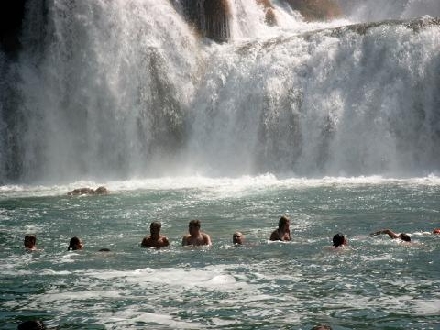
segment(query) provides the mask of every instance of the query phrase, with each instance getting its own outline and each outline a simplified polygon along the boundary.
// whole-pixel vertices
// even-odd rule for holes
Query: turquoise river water
[[[18,322],[40,318],[49,328],[70,329],[311,329],[315,324],[328,323],[335,329],[440,329],[440,236],[431,234],[433,229],[440,226],[440,180],[436,177],[400,180],[375,178],[303,180],[299,179],[280,179],[268,175],[235,179],[175,178],[120,182],[79,182],[61,186],[3,186],[0,190],[0,329],[16,329]],[[203,230],[211,235],[214,245],[209,248],[181,248],[181,238],[187,231],[189,220],[201,219]],[[140,248],[140,242],[148,232],[149,222],[162,221],[162,234],[169,236],[171,247],[162,249]],[[269,243],[268,238],[282,214],[290,214],[292,221],[292,241],[288,243]],[[103,183],[111,190],[111,194],[100,196],[66,196],[67,191],[80,186],[94,187]],[[412,235],[413,244],[403,244],[386,236],[371,237],[367,234],[382,228],[389,228]],[[332,236],[338,232],[347,234],[350,247],[337,251],[330,249]],[[36,234],[39,250],[29,253],[22,247],[25,234]],[[76,235],[84,241],[83,251],[67,251],[69,238]],[[238,230],[246,234],[247,246],[232,247],[232,233]],[[102,247],[110,248],[111,252],[97,252]]]

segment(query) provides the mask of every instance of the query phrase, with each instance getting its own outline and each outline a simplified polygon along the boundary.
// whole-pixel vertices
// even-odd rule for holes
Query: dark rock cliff
[[[22,24],[23,19],[25,14],[25,10],[26,0],[2,0],[0,3],[0,48],[5,52],[7,56],[14,57],[21,46],[19,38],[21,30]]]
[[[230,30],[229,23],[231,11],[227,0],[182,0],[180,3],[182,8],[182,12],[188,22],[196,28],[202,36],[220,42],[226,41],[230,36]]]
[[[298,10],[305,19],[310,21],[315,20],[326,20],[334,18],[342,15],[342,10],[335,1],[331,0],[282,0],[291,6],[293,10]]]

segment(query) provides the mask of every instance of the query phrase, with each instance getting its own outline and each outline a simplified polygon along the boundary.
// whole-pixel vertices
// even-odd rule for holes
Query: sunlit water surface
[[[318,323],[329,323],[336,329],[440,329],[440,236],[431,235],[433,228],[440,227],[440,180],[436,177],[402,180],[375,178],[304,180],[298,179],[280,180],[269,175],[252,178],[226,179],[187,178],[116,182],[78,182],[62,186],[5,186],[0,188],[0,329],[15,329],[19,321],[41,319],[50,327],[69,329],[308,329]],[[202,220],[202,229],[212,236],[212,248],[182,248],[180,243],[190,220],[196,218]],[[169,237],[172,246],[160,250],[140,248],[140,243],[151,221],[161,221],[163,234]],[[267,239],[283,213],[292,217],[292,243],[269,243]],[[414,244],[406,245],[383,236],[371,238],[368,233],[385,227],[411,234]],[[66,196],[67,191],[80,186],[94,187],[103,183],[113,192],[103,196]],[[339,231],[349,237],[349,247],[338,252],[330,248],[332,236]],[[28,253],[22,248],[25,234],[37,234],[39,251]],[[81,252],[67,251],[69,239],[75,235],[82,237],[85,247]],[[240,247],[231,246],[232,234],[238,230],[246,235],[248,245]],[[97,252],[102,247],[110,248],[112,252]]]

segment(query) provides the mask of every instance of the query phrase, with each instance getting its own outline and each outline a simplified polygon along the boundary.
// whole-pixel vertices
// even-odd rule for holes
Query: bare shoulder
[[[191,236],[190,235],[186,235],[182,237],[182,246],[190,245],[190,244],[189,240]]]
[[[205,233],[201,234],[203,235],[203,240],[205,245],[212,245],[212,243],[210,235],[209,235]]]
[[[149,242],[150,244],[150,236],[145,236],[142,241],[141,244],[141,246],[145,247],[149,247],[150,246]]]
[[[169,246],[170,244],[168,237],[164,236],[161,237],[161,238],[163,246]]]
[[[273,241],[280,240],[280,239],[279,235],[278,230],[274,230],[271,234],[269,240]]]

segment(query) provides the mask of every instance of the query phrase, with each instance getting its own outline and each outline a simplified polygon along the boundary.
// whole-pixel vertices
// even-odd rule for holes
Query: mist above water
[[[345,14],[352,20],[360,22],[368,22],[385,20],[390,19],[409,19],[429,15],[435,17],[440,16],[440,2],[433,0],[391,0],[387,1],[375,0],[337,0],[337,3],[342,7]]]
[[[385,19],[408,19],[427,14],[440,15],[437,1],[391,1],[379,6],[378,1],[339,1],[346,17],[327,22],[305,23],[299,15],[279,1],[272,1],[279,26],[268,27],[263,10],[252,0],[230,1],[230,38],[227,43],[218,44],[200,37],[167,0],[103,1],[84,2],[55,0],[47,2],[46,15],[40,14],[44,1],[29,1],[22,37],[23,49],[17,61],[12,62],[0,55],[1,86],[0,105],[0,154],[3,166],[0,170],[0,181],[111,179],[198,173],[209,176],[238,176],[270,172],[278,175],[320,177],[327,175],[357,176],[362,175],[416,176],[438,171],[440,163],[440,127],[439,104],[440,72],[439,25],[437,20],[426,17],[409,21],[376,23]],[[375,21],[358,28],[335,28],[340,26]]]

